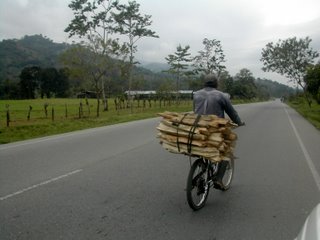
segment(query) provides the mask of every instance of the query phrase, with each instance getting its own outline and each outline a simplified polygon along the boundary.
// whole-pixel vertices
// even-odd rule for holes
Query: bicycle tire
[[[233,179],[234,171],[234,160],[233,158],[228,161],[228,163],[229,163],[227,167],[226,171],[223,178],[222,179],[223,189],[220,190],[225,191],[229,189],[231,185]]]
[[[206,203],[209,192],[209,186],[207,177],[208,175],[206,165],[203,159],[200,158],[195,161],[192,165],[190,169],[187,181],[186,194],[187,192],[187,201],[189,205],[192,209],[196,211],[204,207],[205,203]]]

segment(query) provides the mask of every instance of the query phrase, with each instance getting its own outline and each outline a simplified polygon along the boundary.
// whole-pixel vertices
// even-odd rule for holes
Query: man
[[[202,89],[194,93],[193,97],[194,113],[202,115],[210,115],[212,114],[224,119],[224,112],[226,112],[233,122],[239,125],[239,126],[244,125],[235,109],[233,107],[230,101],[228,94],[222,92],[217,90],[218,82],[217,78],[213,75],[206,75],[205,78],[205,87]],[[219,189],[223,189],[222,179],[225,173],[228,163],[226,160],[222,160],[219,165],[217,176],[214,180],[214,184],[215,188]]]

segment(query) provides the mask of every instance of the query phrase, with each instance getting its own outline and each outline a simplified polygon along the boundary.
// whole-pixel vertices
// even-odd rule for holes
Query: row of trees
[[[26,67],[21,71],[19,83],[14,87],[7,86],[7,92],[17,94],[16,98],[29,99],[40,98],[63,97],[74,97],[87,90],[91,91],[90,84],[86,87],[86,83],[79,74],[78,82],[69,78],[70,70],[66,68],[58,69],[52,68]],[[267,99],[271,96],[281,96],[272,90],[270,85],[269,87],[263,86],[261,82],[266,82],[267,80],[256,79],[248,69],[242,69],[234,76],[229,75],[228,72],[224,71],[219,78],[219,89],[230,94],[232,98],[237,98],[250,99],[254,98]],[[176,90],[176,86],[173,78],[163,78],[159,77],[159,79],[149,79],[155,87],[151,90],[155,90],[159,93],[168,93]],[[121,95],[126,88],[124,88],[119,92],[115,86],[119,85],[121,77],[118,72],[114,72],[107,84],[108,88],[107,93],[108,97]],[[201,76],[200,79],[190,77],[181,81],[184,90],[197,90],[203,87],[202,78]],[[139,90],[150,90],[150,82],[144,80],[144,75],[138,75],[137,78],[133,78],[133,86]],[[281,91],[283,92],[289,92],[291,88],[287,87]],[[92,95],[97,96],[96,92]],[[277,86],[278,90],[281,86]],[[114,85],[112,89],[109,88]]]
[[[310,93],[319,103],[320,93],[320,80],[319,69],[320,63],[314,64],[315,59],[319,58],[319,53],[310,47],[311,39],[308,37],[300,39],[295,37],[284,40],[280,40],[276,43],[270,42],[262,50],[262,55],[261,60],[263,64],[263,70],[275,72],[287,77],[289,81],[300,87],[303,91],[307,101],[311,105]],[[230,80],[224,64],[225,58],[220,41],[215,39],[211,40],[205,38],[203,41],[204,49],[198,52],[198,56],[191,57],[189,45],[183,47],[179,45],[174,54],[170,54],[166,59],[170,67],[169,72],[175,75],[176,79],[176,87],[179,89],[181,78],[193,76],[198,76],[204,74],[215,74],[222,82],[226,80],[227,84],[223,84],[222,89],[234,95],[250,99],[257,96],[257,88],[254,83],[254,78],[248,69],[242,69],[234,78],[232,88],[228,87],[232,81]],[[258,92],[264,90],[260,89]]]
[[[214,73],[218,75],[220,80],[220,89],[227,92],[232,96],[249,99],[257,97],[265,99],[270,91],[256,82],[251,72],[247,69],[243,69],[233,77],[228,74],[223,64],[225,61],[223,52],[220,41],[203,39],[204,50],[199,52],[199,56],[193,57],[188,52],[189,46],[184,47],[178,46],[177,51],[166,58],[170,67],[166,72],[170,74],[157,80],[153,79],[152,90],[165,91],[170,91],[182,88],[187,89],[196,90],[202,87],[201,75],[210,73]],[[70,96],[70,87],[80,90],[82,86],[85,89],[92,89],[92,86],[96,86],[100,83],[96,80],[94,84],[84,84],[88,77],[88,73],[93,72],[99,72],[99,68],[97,67],[92,59],[97,58],[93,52],[88,49],[81,46],[70,48],[62,55],[61,59],[67,56],[76,67],[71,66],[72,70],[51,68],[29,67],[23,69],[20,75],[20,98],[48,97],[55,96],[61,97],[66,96]],[[109,89],[108,94],[119,92],[113,87],[117,85],[127,85],[121,80],[126,73],[126,64],[112,58],[101,57],[101,61],[111,66],[109,70],[102,75],[107,79],[104,89]],[[308,64],[306,75],[299,79],[299,84],[303,84],[302,79],[307,92],[312,94],[315,99],[319,100],[319,64],[313,65]],[[132,83],[135,89],[150,89],[151,84],[144,80],[144,74],[134,74]],[[76,77],[77,81],[69,81],[68,76],[73,70],[73,77]],[[12,92],[17,88],[11,87],[11,91],[8,86],[8,92]],[[128,90],[125,86],[121,91]],[[172,84],[175,77],[176,83]],[[305,41],[311,41],[307,37]],[[77,66],[83,66],[78,69]],[[301,70],[301,74],[305,73]]]
[[[53,96],[58,97],[67,97],[69,88],[69,78],[68,80],[69,73],[68,69],[65,68],[57,70],[56,68],[45,68],[43,69],[39,67],[33,66],[35,67],[27,67],[23,69],[20,75],[20,94],[21,98],[26,99],[33,99],[39,96],[42,98],[45,97],[49,98]]]
[[[67,68],[57,69],[53,67],[47,68],[43,68],[36,66],[23,68],[19,76],[20,81],[9,81],[8,79],[0,84],[0,93],[2,93],[1,98],[6,99],[34,99],[40,97],[42,98],[61,97],[61,98],[70,96],[70,89],[69,72]]]

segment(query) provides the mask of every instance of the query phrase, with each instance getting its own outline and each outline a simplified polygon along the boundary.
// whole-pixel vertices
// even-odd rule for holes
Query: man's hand
[[[245,126],[245,122],[240,122],[242,123],[238,124],[238,126]]]

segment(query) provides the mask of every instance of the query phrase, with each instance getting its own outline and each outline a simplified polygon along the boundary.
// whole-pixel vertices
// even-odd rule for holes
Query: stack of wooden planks
[[[231,130],[238,125],[232,123],[230,120],[218,117],[214,115],[199,115],[191,113],[185,113],[167,112],[157,114],[163,118],[157,128],[161,145],[167,150],[173,153],[180,153],[195,156],[202,156],[214,162],[233,158],[233,152],[237,139],[237,135]]]

